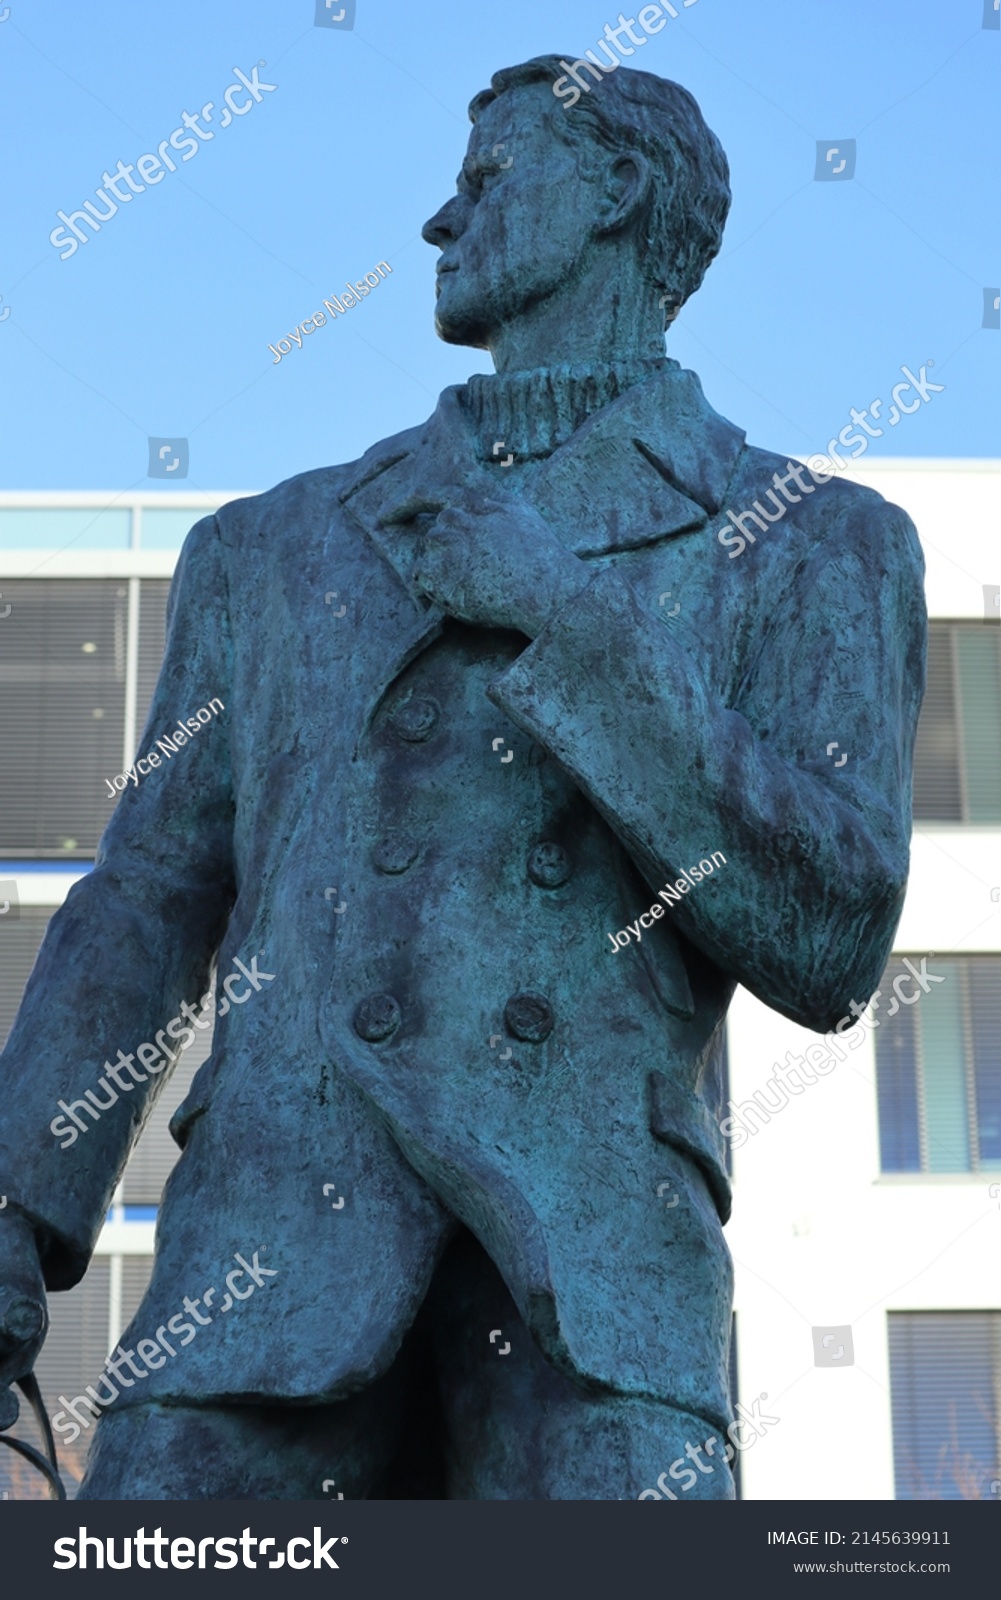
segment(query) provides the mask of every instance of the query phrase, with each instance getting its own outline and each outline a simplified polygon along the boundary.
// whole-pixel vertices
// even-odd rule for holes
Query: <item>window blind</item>
[[[126,681],[127,585],[119,580],[4,580],[0,586],[12,610],[0,627],[0,741],[5,756],[0,766],[0,856],[78,859],[93,854],[109,815],[111,801],[104,782],[122,771]]]
[[[921,993],[901,957],[893,957],[881,979],[876,1054],[881,1163],[883,1172],[940,1172],[1001,1171],[1001,956],[938,957],[928,961],[928,971],[944,980]],[[917,997],[890,1016],[896,978],[902,978],[901,994]]]
[[[170,580],[142,580],[140,587],[140,603],[138,641],[136,710],[135,722],[138,751],[163,658],[165,646],[165,616]],[[167,730],[154,730],[155,734]]]
[[[1001,1478],[1001,1311],[897,1312],[888,1314],[888,1325],[896,1498],[900,1500],[953,1500],[998,1499],[990,1490]]]
[[[927,688],[919,722],[915,751],[913,816],[915,820],[980,824],[1001,823],[1001,628],[982,622],[933,622],[929,624]]]

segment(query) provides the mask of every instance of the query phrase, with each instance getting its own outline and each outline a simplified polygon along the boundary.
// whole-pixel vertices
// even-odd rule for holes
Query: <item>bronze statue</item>
[[[726,157],[684,88],[622,67],[567,104],[555,55],[500,72],[470,106],[473,128],[456,193],[423,229],[439,252],[436,325],[444,340],[490,351],[497,372],[445,391],[432,417],[346,466],[319,468],[203,519],[189,534],[172,588],[167,649],[145,739],[216,698],[225,707],[176,760],[125,788],[89,873],[52,920],[3,1061],[0,1245],[5,1382],[28,1370],[41,1341],[43,1289],[66,1290],[83,1275],[118,1176],[183,1037],[203,1020],[211,967],[233,979],[209,1059],[171,1126],[183,1152],[164,1193],[152,1285],[106,1372],[84,1397],[46,1397],[61,1438],[98,1425],[81,1498],[638,1498],[669,1469],[675,1498],[730,1499],[728,1183],[720,1123],[724,1017],[738,982],[787,1017],[823,1032],[878,984],[902,904],[908,866],[911,754],[923,680],[922,556],[909,518],[872,492],[751,447],[663,348],[664,333],[718,252],[730,198]],[[754,527],[754,542],[734,553],[734,529]]]

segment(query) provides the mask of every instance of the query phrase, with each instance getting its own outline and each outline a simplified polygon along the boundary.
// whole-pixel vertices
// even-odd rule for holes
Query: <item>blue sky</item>
[[[314,0],[176,0],[167,8],[114,1],[12,0],[0,31],[0,137],[3,228],[0,249],[0,488],[150,488],[147,436],[187,437],[191,451],[186,488],[260,489],[304,469],[356,457],[376,440],[422,419],[443,387],[490,366],[485,354],[444,346],[432,330],[434,251],[420,240],[420,227],[452,190],[468,132],[466,103],[498,67],[547,52],[581,55],[619,14],[606,0],[512,0],[493,6],[442,0],[431,10],[396,0],[358,0],[353,30],[314,27]],[[700,0],[684,9],[636,52],[635,65],[676,79],[692,90],[730,157],[734,203],[721,256],[671,332],[668,352],[699,373],[710,401],[762,446],[805,454],[822,448],[856,408],[890,394],[904,364],[946,386],[870,449],[873,455],[997,456],[999,331],[983,328],[983,288],[1001,282],[998,189],[987,180],[997,148],[999,31],[983,28],[983,0]],[[75,211],[119,161],[135,162],[208,101],[216,103],[213,140],[117,212],[66,261],[48,241],[60,210]],[[367,299],[274,364],[269,345],[382,259],[393,271]],[[277,87],[224,129],[217,120],[234,68],[252,74]],[[833,147],[857,139],[857,168],[851,181],[814,181],[817,140]]]

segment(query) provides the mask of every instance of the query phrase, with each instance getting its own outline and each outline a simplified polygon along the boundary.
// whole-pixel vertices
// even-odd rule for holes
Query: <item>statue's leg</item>
[[[433,1316],[446,1439],[448,1497],[452,1499],[638,1499],[647,1489],[663,1500],[733,1500],[734,1480],[725,1459],[726,1439],[710,1421],[661,1403],[584,1389],[548,1363],[525,1327],[499,1273],[481,1247],[468,1234],[455,1242],[442,1264],[426,1309]],[[502,1335],[490,1344],[489,1332],[498,1329]]]
[[[396,1448],[404,1373],[395,1368],[360,1393],[335,1404],[305,1407],[270,1405],[171,1407],[150,1403],[109,1411],[98,1421],[79,1500],[311,1499],[330,1498],[361,1499],[384,1471]]]

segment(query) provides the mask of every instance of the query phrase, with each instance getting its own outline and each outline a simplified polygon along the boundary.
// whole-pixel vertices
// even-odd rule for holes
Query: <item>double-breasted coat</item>
[[[226,709],[177,756],[122,794],[91,871],[52,920],[3,1060],[0,1189],[35,1220],[51,1288],[68,1288],[83,1274],[117,1178],[163,1078],[125,1094],[67,1150],[49,1130],[58,1105],[95,1085],[105,1060],[148,1039],[238,957],[273,976],[217,1022],[214,1049],[172,1125],[183,1152],[163,1196],[152,1285],[124,1343],[150,1336],[210,1284],[218,1289],[210,1326],[121,1398],[330,1400],[363,1386],[392,1362],[457,1217],[486,1246],[544,1354],[587,1385],[662,1399],[725,1427],[730,1270],[721,1228],[730,1202],[720,1121],[723,1021],[736,984],[810,1029],[828,1030],[877,985],[901,907],[908,866],[911,754],[924,674],[921,550],[906,514],[850,482],[817,483],[736,558],[716,534],[767,492],[786,461],[756,449],[709,407],[694,376],[670,362],[594,414],[547,458],[522,466],[483,459],[458,390],[446,390],[428,423],[376,446],[358,463],[306,473],[198,522],[185,543],[171,593],[166,654],[142,747],[214,696]],[[386,508],[441,482],[523,494],[588,566],[589,580],[536,637],[457,624],[414,594],[407,579],[406,530],[383,526]],[[618,952],[607,937],[647,912],[659,889],[714,852],[726,861]],[[234,1255],[256,1251],[275,1276],[223,1317],[217,1307]]]

